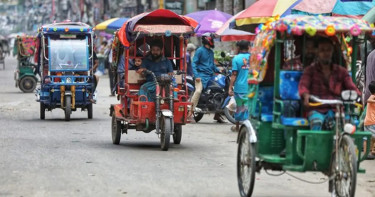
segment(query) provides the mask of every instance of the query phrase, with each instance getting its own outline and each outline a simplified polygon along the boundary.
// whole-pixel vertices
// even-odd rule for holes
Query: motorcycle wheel
[[[236,121],[234,117],[234,112],[230,111],[227,107],[224,107],[224,113],[226,117],[228,120],[229,121],[233,124],[236,124]]]
[[[195,122],[197,123],[198,122],[202,119],[204,114],[202,113],[198,113],[194,112],[193,114]]]

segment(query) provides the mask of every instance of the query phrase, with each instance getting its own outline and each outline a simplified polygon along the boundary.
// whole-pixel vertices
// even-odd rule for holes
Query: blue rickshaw
[[[55,23],[42,26],[38,32],[39,47],[37,51],[38,59],[38,65],[41,75],[41,86],[37,91],[37,101],[40,102],[40,119],[45,119],[45,110],[51,111],[52,109],[59,108],[63,109],[65,113],[65,120],[69,122],[71,113],[79,108],[88,112],[88,118],[92,120],[93,114],[93,108],[91,99],[95,99],[94,89],[93,60],[93,39],[94,35],[92,29],[89,25],[83,23],[69,22]]]

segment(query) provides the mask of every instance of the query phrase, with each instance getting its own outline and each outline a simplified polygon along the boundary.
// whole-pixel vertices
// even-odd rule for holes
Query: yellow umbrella
[[[115,21],[119,19],[120,18],[111,18],[113,19],[109,19],[103,22],[102,22],[95,26],[95,29],[98,30],[106,30],[108,25]]]

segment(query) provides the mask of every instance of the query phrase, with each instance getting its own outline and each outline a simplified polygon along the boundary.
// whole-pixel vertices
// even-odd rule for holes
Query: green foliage
[[[214,51],[214,58],[215,60],[220,62],[227,61],[231,61],[232,58],[229,56],[230,55],[226,53],[226,56],[224,58],[221,56],[221,52],[223,51]],[[225,51],[224,52],[225,54]]]

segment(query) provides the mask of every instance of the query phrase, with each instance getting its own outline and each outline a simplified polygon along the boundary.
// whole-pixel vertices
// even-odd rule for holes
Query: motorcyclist
[[[195,80],[195,91],[191,99],[192,103],[192,107],[189,113],[188,117],[191,117],[192,114],[199,101],[202,90],[206,89],[209,81],[214,74],[215,73],[219,73],[220,71],[214,63],[214,53],[212,49],[214,48],[214,37],[211,33],[206,33],[202,35],[202,46],[197,49],[194,56],[192,63],[193,72]],[[216,112],[214,118],[216,120],[220,123],[224,123],[225,122],[223,118],[220,113]]]

